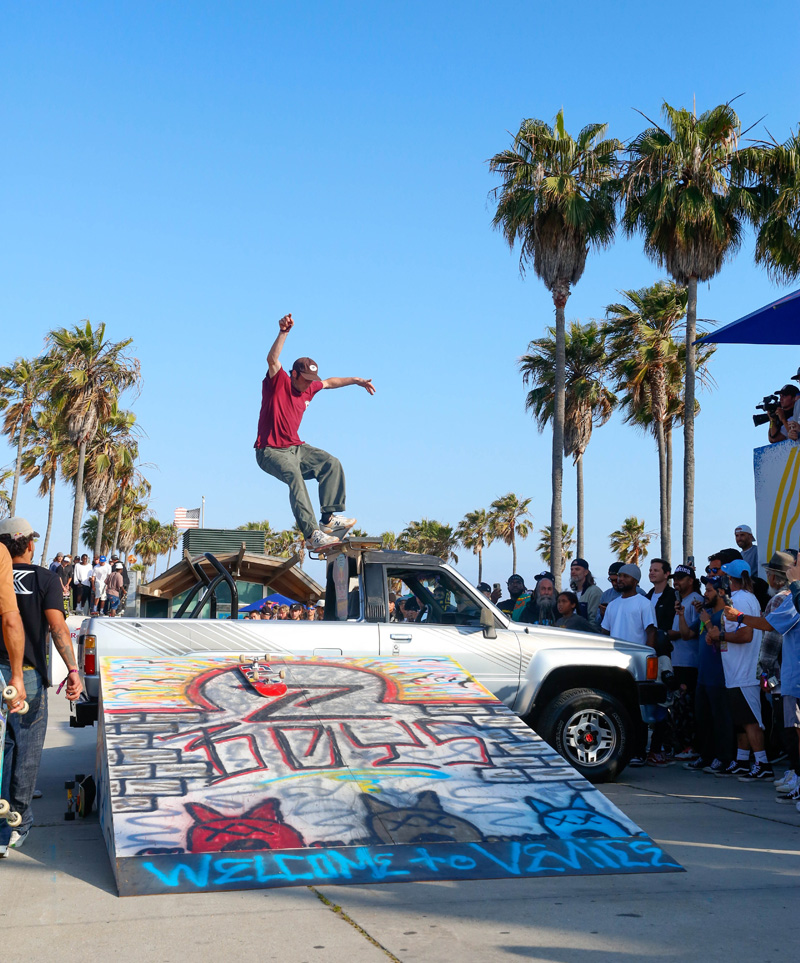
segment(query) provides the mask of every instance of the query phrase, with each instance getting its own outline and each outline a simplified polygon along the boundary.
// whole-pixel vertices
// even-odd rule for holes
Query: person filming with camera
[[[769,444],[773,444],[784,441],[788,439],[797,440],[800,435],[800,390],[796,385],[786,384],[778,393],[779,398],[777,406],[770,414],[768,433]]]

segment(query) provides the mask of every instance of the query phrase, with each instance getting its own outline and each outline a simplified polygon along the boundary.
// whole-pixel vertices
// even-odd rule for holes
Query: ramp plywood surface
[[[284,658],[271,664],[286,671],[287,693],[273,698],[260,697],[229,657],[159,660],[103,659],[101,724],[98,743],[99,805],[102,828],[121,895],[325,884],[678,871],[682,868],[492,695],[450,659]]]

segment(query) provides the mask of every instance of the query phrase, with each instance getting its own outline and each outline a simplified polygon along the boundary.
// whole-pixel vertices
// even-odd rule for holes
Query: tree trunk
[[[480,583],[482,580],[482,551],[479,547],[478,552],[478,582]]]
[[[671,420],[665,427],[666,467],[666,471],[667,487],[666,491],[667,509],[667,522],[671,543],[672,520],[672,498],[673,476],[673,454],[672,425]]]
[[[696,337],[697,288],[697,277],[690,277],[688,285],[688,299],[686,321],[686,362],[685,385],[684,440],[683,544],[683,560],[688,562],[693,553],[695,459],[694,436],[696,353],[694,342]]]
[[[113,540],[112,543],[112,554],[117,553],[118,551],[118,543],[124,505],[127,484],[124,480],[120,485],[119,500],[119,504]]]
[[[104,522],[105,512],[97,508],[97,527],[94,551],[94,554],[98,556],[102,554],[102,541]]]
[[[41,565],[47,567],[46,561],[52,527],[54,511],[54,503],[56,476],[55,471],[50,480],[48,519],[44,540],[42,552]]]
[[[656,435],[658,452],[659,472],[659,499],[660,521],[660,549],[661,557],[671,563],[670,556],[671,552],[670,535],[667,500],[667,476],[666,451],[664,425],[662,421],[656,421]]]
[[[512,574],[517,574],[517,562],[516,543],[515,539],[514,528],[512,524],[511,538],[512,554]]]
[[[78,548],[84,498],[84,475],[87,441],[83,440],[79,445],[78,454],[78,465],[76,477],[70,554],[74,557],[77,553]]]
[[[556,326],[556,363],[554,383],[554,397],[552,459],[551,547],[551,568],[554,575],[556,592],[561,591],[561,580],[563,551],[562,540],[562,521],[563,467],[565,408],[565,371],[566,363],[565,340],[565,307],[569,294],[569,283],[565,281],[557,281],[553,288],[553,301],[555,306]]]
[[[585,558],[584,537],[584,486],[583,463],[583,452],[578,452],[576,459],[577,491],[577,558]]]
[[[9,509],[9,514],[12,518],[15,514],[16,504],[21,475],[24,440],[26,432],[28,417],[23,416],[20,423],[20,428],[17,449],[14,478],[12,492]]]

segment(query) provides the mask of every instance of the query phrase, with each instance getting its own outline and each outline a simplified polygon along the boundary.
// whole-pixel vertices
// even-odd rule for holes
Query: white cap
[[[735,533],[740,532],[747,533],[753,535],[752,528],[748,525],[744,524],[742,525],[738,525],[735,529]]]

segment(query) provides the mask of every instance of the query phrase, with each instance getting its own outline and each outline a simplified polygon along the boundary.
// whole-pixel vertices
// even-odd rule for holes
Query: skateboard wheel
[[[22,821],[22,817],[19,813],[12,811],[7,815],[6,820],[9,827],[14,828],[18,827]]]
[[[11,685],[7,685],[3,690],[3,699],[7,702],[11,702],[17,698],[18,692],[16,688]]]
[[[18,710],[18,714],[26,714],[29,710],[30,707],[28,702],[24,700],[22,708]]]
[[[280,679],[285,679],[286,675],[286,673],[285,669],[281,669],[280,671],[279,669],[278,675]]]
[[[9,802],[3,799],[0,799],[0,818],[5,817],[10,811],[10,806]]]
[[[75,812],[65,812],[64,817],[65,821],[74,821],[76,817],[76,816]]]

